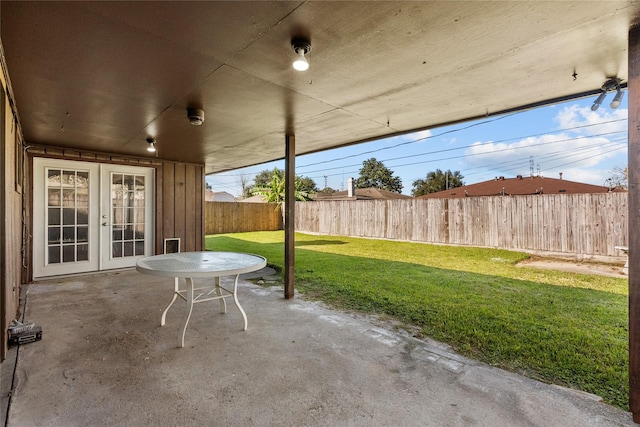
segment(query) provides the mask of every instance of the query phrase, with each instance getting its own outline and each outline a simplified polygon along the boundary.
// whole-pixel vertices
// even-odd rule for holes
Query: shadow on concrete
[[[232,304],[224,315],[217,302],[196,304],[186,335],[185,348],[176,348],[178,327],[183,315],[180,303],[169,311],[166,325],[160,328],[160,316],[173,291],[173,279],[161,279],[131,271],[44,281],[27,287],[26,318],[43,327],[43,340],[20,347],[15,385],[8,426],[132,425],[355,426],[464,426],[469,425],[562,426],[633,425],[630,414],[597,401],[594,396],[542,383],[461,357],[439,342],[415,339],[370,318],[337,311],[300,299],[284,300],[281,287],[263,288],[242,280],[238,296],[249,318],[248,331],[242,331],[242,317]]]

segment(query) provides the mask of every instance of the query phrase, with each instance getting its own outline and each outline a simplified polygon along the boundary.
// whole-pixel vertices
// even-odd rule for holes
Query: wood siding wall
[[[157,184],[156,253],[163,253],[163,243],[165,238],[180,238],[181,242],[180,248],[182,252],[204,250],[204,166],[200,165],[168,162],[163,162],[162,166],[157,171]]]
[[[455,199],[407,199],[364,201],[329,201],[296,203],[296,231],[322,234],[353,236],[499,248],[600,256],[620,256],[614,246],[628,246],[627,193],[546,195],[479,197]]]
[[[0,162],[2,166],[0,174],[0,197],[2,208],[0,216],[0,324],[1,331],[0,361],[6,359],[7,349],[7,331],[10,321],[18,317],[22,264],[22,190],[22,140],[17,120],[6,92],[6,86],[4,78],[0,72]]]
[[[212,234],[233,233],[255,231],[273,231],[282,229],[282,215],[281,210],[276,204],[266,203],[245,203],[223,202],[205,202],[205,234]]]
[[[30,166],[29,176],[32,177],[32,157],[43,157],[116,164],[121,164],[130,166],[151,167],[155,169],[156,186],[155,191],[156,216],[155,221],[155,241],[154,248],[156,255],[164,252],[164,238],[181,238],[181,251],[193,251],[204,250],[204,165],[171,162],[158,159],[124,157],[119,155],[86,152],[75,150],[41,146],[30,146],[29,151]],[[32,274],[30,266],[25,276],[26,283],[32,280]],[[27,251],[29,258],[26,264],[31,265],[30,257],[31,247]]]

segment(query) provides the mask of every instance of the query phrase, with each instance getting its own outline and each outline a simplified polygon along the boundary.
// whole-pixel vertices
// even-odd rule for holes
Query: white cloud
[[[551,173],[556,177],[558,172],[572,171],[572,179],[565,175],[566,179],[601,185],[610,174],[608,160],[626,153],[627,109],[613,110],[603,108],[594,112],[590,108],[573,105],[559,110],[554,120],[565,130],[561,133],[525,138],[513,143],[495,142],[476,142],[465,151],[465,158],[469,168],[485,168],[497,175],[512,176],[530,173],[530,159],[534,164],[534,174],[539,168],[543,175]],[[601,135],[609,132],[620,132],[612,135]]]
[[[608,171],[603,169],[591,169],[577,168],[566,168],[561,171],[563,173],[562,178],[566,180],[591,184],[596,185],[604,185],[604,181],[612,174]],[[543,174],[543,176],[554,178],[559,178],[559,173],[550,174]]]
[[[418,142],[423,142],[429,139],[432,135],[432,134],[431,130],[425,130],[421,131],[408,134],[402,136],[402,139],[408,141],[416,141],[421,140]]]
[[[537,137],[532,137],[526,138],[514,143],[495,142],[475,142],[472,146],[467,149],[465,155],[470,156],[479,156],[484,155],[491,156],[492,161],[499,161],[507,159],[511,159],[515,156],[520,157],[528,157],[532,155],[538,155],[548,148],[544,146],[549,146],[570,139],[570,137],[564,134],[558,134],[554,135],[545,135]]]
[[[558,114],[555,119],[561,129],[571,129],[571,131],[582,135],[596,135],[614,132],[623,132],[627,130],[627,125],[628,109],[620,109],[612,110],[608,108],[601,108],[596,111],[592,111],[589,107],[581,107],[577,105],[572,105],[563,108]]]

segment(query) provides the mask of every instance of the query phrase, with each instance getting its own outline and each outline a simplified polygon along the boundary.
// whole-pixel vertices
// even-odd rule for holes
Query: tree
[[[275,167],[272,171],[267,169],[260,172],[255,176],[254,181],[254,187],[267,186],[272,181],[274,173],[276,173],[280,179],[284,179],[284,171]]]
[[[315,182],[311,178],[302,176],[296,176],[296,183],[299,182],[301,191],[303,191],[310,194],[319,192]]]
[[[281,171],[276,168],[273,169],[271,181],[266,185],[253,187],[252,192],[253,195],[262,195],[267,203],[275,203],[279,206],[283,204],[285,200],[286,188],[286,182]],[[296,201],[306,201],[310,200],[309,194],[302,187],[301,180],[296,180],[294,184],[295,186],[294,196]]]
[[[249,179],[246,174],[241,174],[238,182],[241,188],[241,194],[243,198],[248,198],[251,194],[251,189],[249,185]]]
[[[393,171],[389,170],[381,161],[377,161],[375,158],[371,158],[363,162],[363,166],[359,171],[360,176],[355,181],[355,188],[375,188],[400,193],[403,189],[401,178],[393,176]]]
[[[616,189],[628,189],[628,166],[624,168],[618,167],[614,168],[610,177],[605,180],[605,186]]]
[[[459,187],[464,185],[463,178],[459,171],[451,172],[451,170],[444,171],[437,169],[434,171],[427,173],[426,179],[418,179],[413,182],[412,196],[414,197]]]
[[[325,187],[325,188],[319,191],[319,193],[330,194],[335,193],[336,191],[336,190],[330,187]]]
[[[271,186],[275,173],[280,180],[284,180],[285,174],[284,170],[276,168],[272,170],[264,170],[257,174],[254,180],[254,185],[251,191],[253,192],[253,189]],[[319,192],[315,182],[311,178],[302,176],[296,176],[296,188],[303,192],[310,194]]]

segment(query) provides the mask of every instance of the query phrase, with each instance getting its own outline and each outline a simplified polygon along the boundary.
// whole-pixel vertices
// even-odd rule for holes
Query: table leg
[[[166,319],[166,315],[168,311],[175,301],[177,297],[179,289],[179,278],[175,277],[177,278],[174,278],[174,290],[173,297],[171,301],[165,309],[162,315],[161,320],[161,326],[165,325]]]
[[[226,306],[226,302],[221,289],[220,290],[221,277],[215,277],[214,280],[216,295],[222,298],[219,298],[221,307],[222,313],[226,313],[227,311]]]
[[[233,291],[233,295],[234,301],[237,307],[241,313],[243,317],[244,321],[244,329],[242,330],[246,331],[247,329],[248,324],[247,317],[245,312],[241,306],[238,300],[237,294],[237,290],[239,275],[236,275],[235,278]]]
[[[186,309],[184,314],[183,323],[179,330],[178,337],[178,347],[184,347],[184,338],[187,326],[192,312],[193,306],[193,299],[194,289],[193,282],[192,278],[186,278]]]

